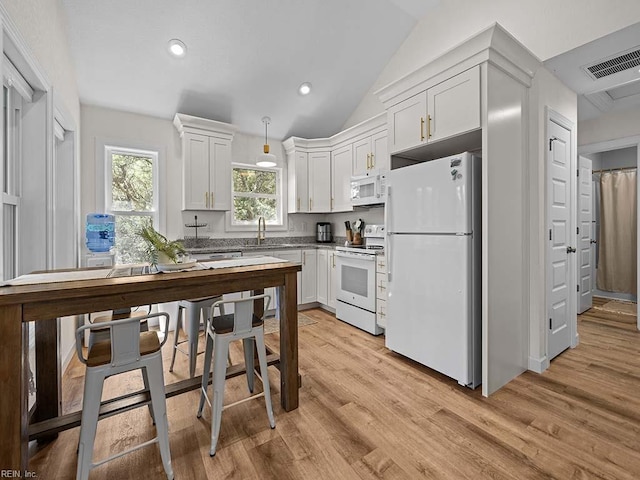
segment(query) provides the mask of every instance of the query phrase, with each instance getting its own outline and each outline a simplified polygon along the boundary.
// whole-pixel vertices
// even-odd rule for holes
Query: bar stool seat
[[[169,320],[169,315],[165,313],[156,313],[139,317],[135,316],[96,325],[92,324],[84,325],[76,330],[76,350],[79,360],[86,365],[83,403],[78,451],[77,480],[88,480],[90,471],[98,466],[149,445],[158,443],[166,476],[169,480],[173,480],[174,476],[171,464],[161,348],[166,343]],[[152,439],[97,462],[93,463],[93,450],[99,417],[104,380],[108,377],[138,369],[142,370],[145,381],[145,389],[149,391],[151,402],[150,406],[155,422],[157,435]],[[109,339],[95,342],[85,357],[82,350],[82,339],[86,330],[104,330],[108,331]],[[163,317],[165,326],[162,342],[155,331],[141,332],[141,324],[155,317]]]
[[[217,302],[222,301],[222,296],[216,296],[214,297],[207,297],[185,300],[181,300],[178,304],[178,313],[174,335],[172,358],[169,371],[173,372],[176,354],[177,350],[189,357],[189,375],[192,379],[195,375],[196,361],[197,355],[204,352],[198,352],[198,342],[201,314],[204,313],[206,324],[208,314],[211,306]],[[180,328],[187,333],[187,340],[179,340],[179,334]],[[182,350],[179,345],[186,342],[188,343],[188,351]],[[186,312],[186,326],[185,323],[185,310]],[[223,308],[220,313],[224,314]]]

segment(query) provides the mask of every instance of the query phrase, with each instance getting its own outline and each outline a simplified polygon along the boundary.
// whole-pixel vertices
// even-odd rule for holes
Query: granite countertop
[[[196,245],[189,241],[185,242],[185,248],[191,254],[223,253],[224,252],[235,252],[239,251],[244,253],[273,250],[302,249],[334,249],[336,246],[343,245],[346,239],[336,238],[334,242],[330,243],[316,243],[314,237],[281,237],[266,239],[263,244],[257,245],[256,239],[223,239],[200,241]]]

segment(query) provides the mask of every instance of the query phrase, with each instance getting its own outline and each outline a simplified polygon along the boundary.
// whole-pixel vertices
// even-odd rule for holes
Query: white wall
[[[640,135],[640,108],[635,108],[627,110],[602,114],[597,118],[580,122],[578,136],[578,144],[582,146],[612,140],[625,138]]]
[[[72,116],[76,125],[80,125],[80,111],[79,98],[74,66],[71,55],[67,33],[68,29],[64,9],[60,0],[0,0],[1,5],[20,32],[26,43],[45,72],[53,86],[57,101],[61,101]]]
[[[439,2],[416,26],[377,79],[358,107],[344,125],[346,128],[383,111],[383,107],[373,92],[424,65],[471,36],[497,22],[501,25],[540,59],[544,60],[632,24],[640,21],[640,2],[636,0],[547,0],[531,1],[495,0],[449,0]]]

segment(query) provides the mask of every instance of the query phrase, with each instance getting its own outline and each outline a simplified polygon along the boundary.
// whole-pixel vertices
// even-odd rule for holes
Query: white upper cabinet
[[[288,168],[288,213],[307,213],[309,210],[309,187],[308,164],[308,153],[295,150],[287,154]]]
[[[322,213],[331,211],[331,161],[330,152],[309,152],[308,157],[309,181],[309,212],[314,213]]]
[[[389,170],[389,163],[387,143],[387,133],[386,130],[353,142],[354,157],[353,164],[353,175],[357,176],[369,174],[374,171],[385,170]]]
[[[332,199],[331,212],[337,212],[352,211],[353,207],[351,203],[350,188],[350,183],[352,171],[353,153],[353,149],[351,144],[338,148],[332,152],[331,166],[332,174],[332,190],[331,188]]]
[[[308,139],[292,137],[282,142],[287,155],[288,175],[288,213],[323,213],[352,211],[350,184],[352,175],[373,173],[374,170],[389,170],[389,157],[387,145],[386,114],[383,113],[328,138]]]
[[[480,66],[475,66],[425,90],[388,108],[389,148],[390,153],[397,153],[424,144],[457,135],[481,127],[480,88]]]
[[[181,136],[182,140],[183,186],[183,210],[231,210],[231,163],[232,159],[231,148],[233,136],[237,128],[232,125],[206,119],[179,114],[174,117],[174,124]]]

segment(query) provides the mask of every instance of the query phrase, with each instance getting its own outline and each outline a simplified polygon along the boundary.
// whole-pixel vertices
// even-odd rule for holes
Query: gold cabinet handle
[[[301,252],[303,253],[303,265],[306,265],[306,253],[305,251]]]
[[[330,209],[333,210],[334,208],[334,198],[331,198],[331,200]]]
[[[312,200],[310,197],[309,202],[309,209],[311,212],[312,208]]]
[[[374,158],[374,153],[371,153],[371,168],[373,169],[375,165]]]
[[[384,287],[381,280],[379,287],[380,289],[385,290],[386,290],[386,289],[385,285]]]
[[[425,139],[423,131],[424,131],[424,125],[425,121],[423,117],[421,117],[420,120],[420,140],[423,141]]]
[[[427,134],[428,138],[430,138],[432,137],[431,128],[431,117],[429,114],[427,118],[428,119],[427,126]]]
[[[385,314],[381,312],[377,312],[377,314],[383,317],[387,316]]]
[[[214,208],[214,192],[210,192],[210,208]]]
[[[206,208],[209,208],[209,192],[205,192],[205,204]]]
[[[297,209],[299,212],[300,208],[300,199],[298,196],[297,203]]]
[[[335,253],[333,253],[332,256],[332,268],[335,268]]]
[[[371,168],[371,164],[370,159],[371,155],[369,154],[367,154],[367,164],[366,168],[369,169]]]

